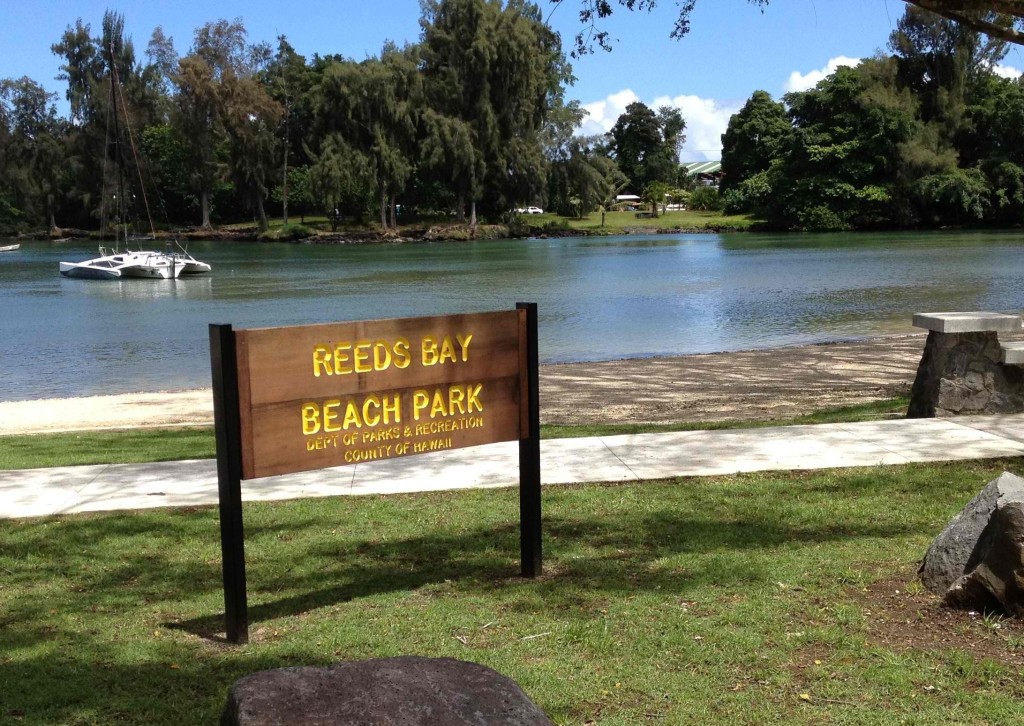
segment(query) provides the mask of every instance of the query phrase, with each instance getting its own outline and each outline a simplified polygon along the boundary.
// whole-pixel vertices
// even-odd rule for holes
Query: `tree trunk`
[[[205,189],[202,190],[200,195],[201,205],[201,213],[202,219],[201,224],[201,228],[206,229],[212,229],[212,226],[210,222],[210,204],[209,191]]]
[[[288,116],[289,110],[286,105],[285,126],[285,134],[284,155],[282,181],[282,214],[284,227],[288,225],[288,158],[289,154],[288,133]]]
[[[465,199],[466,195],[464,190],[460,189],[457,196],[456,220],[461,223],[465,221]]]
[[[470,203],[471,204],[470,227],[475,229],[477,225],[476,200],[472,199]]]
[[[384,230],[388,229],[387,212],[387,194],[384,188],[381,187],[379,196],[380,208],[380,216],[381,226]]]
[[[287,154],[284,168],[284,172],[282,188],[282,209],[283,225],[288,226],[288,193],[287,170]]]
[[[389,206],[391,226],[393,229],[397,230],[398,226],[396,202],[396,196],[393,192],[389,198]]]
[[[266,215],[262,197],[261,195],[256,195],[255,199],[258,218],[258,227],[260,232],[266,232],[269,228],[269,222]]]

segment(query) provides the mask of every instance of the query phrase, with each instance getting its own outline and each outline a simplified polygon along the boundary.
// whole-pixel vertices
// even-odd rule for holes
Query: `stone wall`
[[[930,330],[912,390],[907,418],[945,417],[966,414],[1018,413],[1024,411],[1024,369],[1019,366],[1002,364],[1000,344],[996,332],[941,333]]]

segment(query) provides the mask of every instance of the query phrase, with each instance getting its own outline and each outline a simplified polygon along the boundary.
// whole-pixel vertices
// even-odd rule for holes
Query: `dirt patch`
[[[786,418],[828,408],[864,403],[909,392],[923,349],[925,336],[920,334],[742,352],[541,366],[541,422],[560,424],[599,423],[695,422]],[[212,424],[212,395],[209,389],[188,391],[156,392],[82,398],[0,403],[0,435],[78,430]]]
[[[1003,616],[944,607],[939,597],[921,589],[915,572],[904,572],[897,576],[877,582],[851,594],[852,599],[862,608],[870,641],[897,651],[958,649],[969,653],[977,659],[990,659],[1018,669],[1024,668],[1024,621]]]

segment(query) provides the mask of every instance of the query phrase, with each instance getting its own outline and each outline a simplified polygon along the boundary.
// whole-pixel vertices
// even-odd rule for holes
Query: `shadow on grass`
[[[278,640],[232,649],[215,643],[224,627],[218,520],[216,509],[166,510],[0,522],[0,658],[5,684],[0,718],[31,723],[78,722],[194,723],[215,721],[229,685],[243,674],[267,668],[335,661],[339,655],[315,642],[342,619],[362,625],[400,615],[432,639],[410,647],[432,652],[451,639],[450,612],[464,607],[544,618],[589,617],[597,602],[620,601],[641,593],[701,600],[709,590],[746,593],[811,570],[851,567],[916,551],[1004,462],[678,481],[631,486],[558,487],[545,490],[545,575],[535,582],[519,578],[518,500],[514,489],[407,496],[324,499],[245,505],[250,623],[267,631],[282,630]],[[405,649],[409,644],[372,641],[361,646],[374,654]],[[198,636],[167,635],[167,628]],[[434,597],[445,606],[432,610]]]
[[[772,579],[771,561],[743,554],[769,552],[781,546],[796,547],[871,539],[891,539],[927,533],[928,523],[870,518],[864,520],[791,522],[779,517],[778,505],[765,514],[679,510],[667,504],[601,514],[597,511],[549,512],[544,519],[544,545],[549,573],[535,585],[541,593],[555,592],[566,582],[608,598],[649,590],[668,592],[699,589],[710,585],[730,587]],[[519,580],[519,525],[506,522],[464,528],[456,533],[437,531],[385,541],[375,538],[307,541],[277,555],[318,564],[311,568],[296,564],[282,570],[249,561],[249,621],[251,626],[385,593],[410,592],[431,584],[453,583],[460,593],[479,594]],[[165,624],[206,638],[220,639],[224,629],[223,613]],[[280,524],[250,529],[251,550],[269,551],[261,546],[268,537],[288,547],[291,535]],[[681,554],[693,555],[684,570],[662,569],[652,565]],[[827,496],[838,489],[836,484],[821,484],[820,495]],[[302,528],[324,525],[306,521]],[[320,582],[331,582],[330,587],[315,587]],[[497,495],[508,503],[508,492]],[[723,556],[732,564],[722,567]],[[562,559],[570,548],[573,556]]]

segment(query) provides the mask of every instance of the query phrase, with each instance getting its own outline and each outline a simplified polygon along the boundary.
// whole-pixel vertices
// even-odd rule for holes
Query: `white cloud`
[[[692,95],[681,95],[673,98],[662,96],[655,98],[652,107],[671,106],[679,109],[686,123],[686,139],[682,151],[682,156],[686,161],[717,160],[721,159],[721,135],[726,131],[730,117],[741,109],[742,104],[723,103],[714,99],[707,99]]]
[[[1011,66],[996,64],[992,69],[995,74],[1008,79],[1015,79],[1021,75],[1022,71]]]
[[[646,105],[655,110],[662,106],[671,106],[679,109],[686,123],[686,141],[681,153],[685,160],[718,160],[721,156],[721,136],[726,129],[731,116],[738,111],[742,104],[724,104],[714,99],[706,99],[691,95],[681,95],[676,97],[658,96]],[[582,104],[589,115],[578,130],[581,135],[604,134],[611,129],[629,104],[641,99],[630,89],[624,89],[599,101]]]
[[[810,71],[805,74],[795,71],[791,73],[784,87],[786,92],[796,92],[810,90],[820,81],[832,74],[841,66],[856,67],[862,59],[843,56],[838,56],[830,59],[823,68]]]
[[[640,100],[638,96],[630,89],[625,89],[610,95],[604,100],[583,104],[583,109],[589,113],[580,127],[580,135],[594,135],[606,133],[611,129],[630,103]]]

